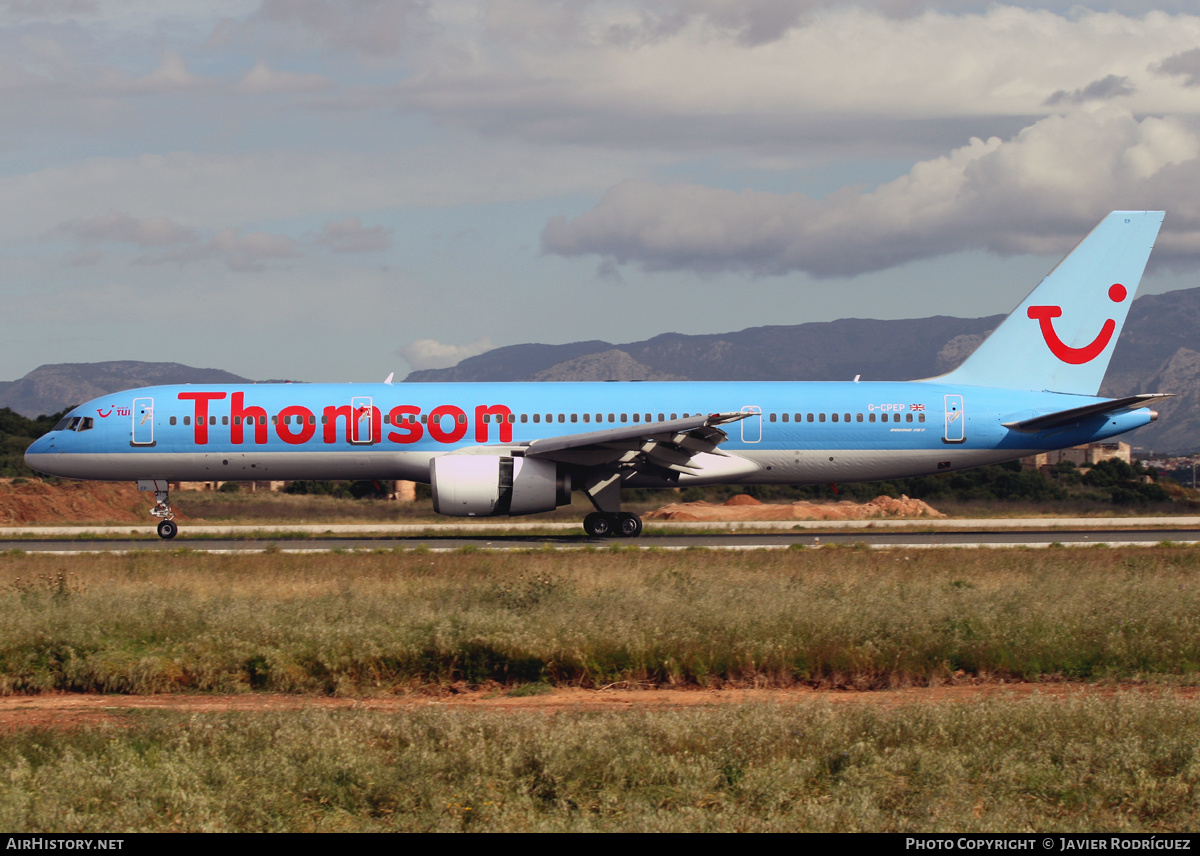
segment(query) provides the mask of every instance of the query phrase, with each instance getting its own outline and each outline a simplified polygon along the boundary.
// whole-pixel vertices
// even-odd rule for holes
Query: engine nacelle
[[[432,459],[430,466],[430,478],[435,513],[453,516],[481,517],[530,514],[554,510],[557,506],[569,504],[571,489],[569,473],[560,471],[554,462],[519,457],[470,455],[445,455]]]

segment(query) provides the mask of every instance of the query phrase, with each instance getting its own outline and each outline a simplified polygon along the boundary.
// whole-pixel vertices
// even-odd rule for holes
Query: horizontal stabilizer
[[[1117,412],[1146,407],[1174,396],[1172,394],[1141,394],[1123,398],[1106,401],[1022,420],[1002,423],[1004,427],[1023,433],[1037,433],[1048,430],[1074,425],[1085,419]]]

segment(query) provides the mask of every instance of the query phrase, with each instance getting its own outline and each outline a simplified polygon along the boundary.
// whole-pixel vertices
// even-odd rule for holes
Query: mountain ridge
[[[450,368],[410,372],[404,382],[590,381],[595,380],[809,380],[910,380],[937,376],[959,365],[1004,317],[999,315],[970,319],[942,316],[896,320],[855,319],[755,327],[727,333],[691,335],[667,332],[641,341],[619,344],[593,340],[556,345],[533,343],[505,346],[464,360]],[[1100,393],[1111,398],[1145,392],[1176,392],[1176,397],[1157,406],[1162,419],[1131,436],[1131,443],[1158,453],[1179,454],[1200,450],[1200,287],[1137,298],[1132,305]],[[196,368],[176,363],[112,362],[42,365],[17,381],[0,381],[0,405],[29,417],[56,412],[97,396],[126,389],[166,383],[248,383],[247,379],[223,370]]]

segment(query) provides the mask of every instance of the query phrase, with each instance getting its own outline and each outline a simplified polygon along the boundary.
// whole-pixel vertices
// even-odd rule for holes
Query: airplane
[[[1077,245],[959,367],[940,377],[904,382],[762,382],[438,383],[316,384],[166,385],[104,395],[75,408],[26,451],[25,461],[38,472],[72,479],[131,480],[155,496],[159,536],[169,540],[179,532],[168,497],[171,480],[409,480],[431,484],[435,512],[460,518],[545,513],[570,502],[572,490],[582,490],[595,508],[582,522],[589,537],[635,537],[642,532],[642,519],[621,509],[620,487],[670,488],[718,484],[818,484],[880,480],[951,472],[1109,438],[1157,420],[1150,406],[1171,396],[1160,393],[1101,399],[1098,391],[1163,219],[1161,211],[1113,211]]]

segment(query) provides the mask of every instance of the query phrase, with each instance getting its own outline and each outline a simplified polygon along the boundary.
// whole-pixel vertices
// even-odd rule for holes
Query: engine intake
[[[569,473],[561,471],[554,462],[518,457],[470,455],[444,455],[433,459],[430,465],[430,478],[435,512],[451,516],[482,517],[532,514],[551,510],[570,503],[571,486]]]

